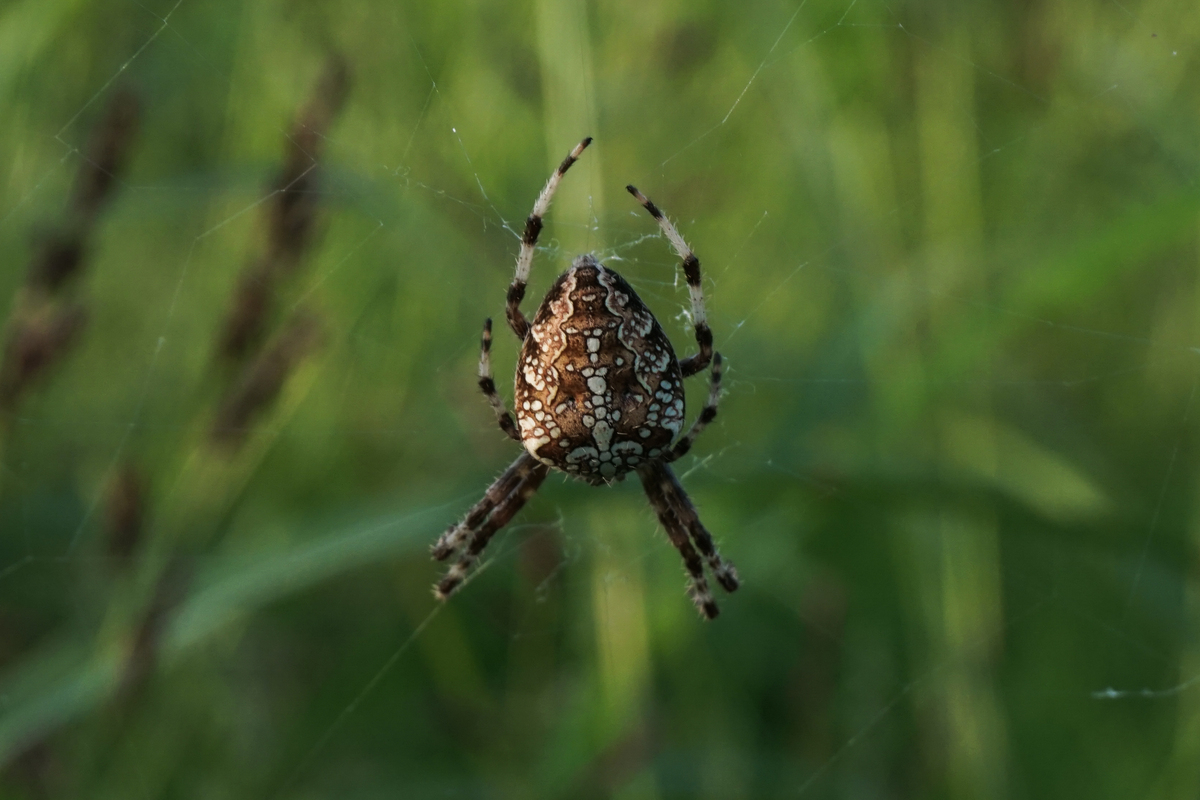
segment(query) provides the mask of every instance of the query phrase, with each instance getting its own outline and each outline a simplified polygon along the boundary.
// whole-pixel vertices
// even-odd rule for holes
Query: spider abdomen
[[[679,432],[685,414],[681,370],[669,340],[650,311],[621,276],[585,254],[557,279],[535,314],[518,361],[515,383],[516,415],[522,441],[528,452],[539,461],[594,483],[616,479],[661,455]]]

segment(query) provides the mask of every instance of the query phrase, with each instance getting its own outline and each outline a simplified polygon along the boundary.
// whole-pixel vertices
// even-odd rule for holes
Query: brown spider
[[[699,261],[669,220],[632,185],[626,188],[656,220],[680,257],[689,289],[698,353],[680,362],[655,317],[621,275],[583,254],[553,284],[530,324],[520,310],[543,218],[561,179],[593,139],[587,138],[574,148],[548,180],[526,222],[514,278],[507,295],[507,321],[523,344],[515,377],[516,423],[496,391],[490,364],[491,318],[484,323],[478,384],[492,405],[501,429],[527,449],[492,485],[462,521],[448,528],[431,550],[439,562],[462,548],[457,561],[435,587],[435,596],[444,600],[457,589],[492,536],[510,520],[537,490],[552,467],[596,485],[622,480],[627,472],[636,471],[658,518],[682,556],[689,578],[689,593],[705,619],[714,619],[719,612],[704,575],[704,562],[725,591],[735,591],[740,584],[733,565],[723,560],[669,463],[686,454],[699,434],[715,417],[720,393],[721,356],[712,349],[713,337],[706,320]],[[701,371],[712,362],[709,401],[686,434],[672,445],[685,419],[682,379]]]

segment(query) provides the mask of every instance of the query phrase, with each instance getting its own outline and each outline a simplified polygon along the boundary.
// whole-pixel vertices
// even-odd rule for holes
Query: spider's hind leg
[[[431,549],[434,560],[442,561],[452,555],[487,518],[492,511],[507,498],[512,491],[525,477],[536,462],[529,454],[523,454],[511,465],[489,486],[482,499],[470,509],[462,521],[450,526],[441,536]]]
[[[549,468],[524,453],[489,489],[483,501],[474,508],[457,528],[461,530],[453,547],[440,556],[439,561],[449,556],[469,535],[469,542],[445,576],[435,586],[434,592],[437,599],[445,600],[464,582],[471,567],[496,532],[510,521],[538,489],[549,472]],[[507,487],[508,491],[484,511],[480,510],[484,503],[498,495]],[[440,555],[441,539],[434,551],[435,559]],[[452,529],[442,536],[446,540],[456,528]],[[466,527],[473,519],[478,520],[473,527]]]
[[[683,559],[685,568],[689,576],[689,586],[688,593],[703,616],[711,621],[719,615],[719,609],[712,595],[703,571],[703,562],[690,542],[686,528],[674,511],[668,498],[664,493],[663,484],[657,469],[648,469],[638,472],[651,505],[671,542],[678,550]]]
[[[733,564],[723,558],[718,551],[710,533],[701,522],[698,512],[674,473],[666,464],[658,463],[652,468],[661,485],[663,493],[671,509],[689,533],[697,548],[704,557],[717,582],[728,592],[736,591],[740,585],[740,580]]]

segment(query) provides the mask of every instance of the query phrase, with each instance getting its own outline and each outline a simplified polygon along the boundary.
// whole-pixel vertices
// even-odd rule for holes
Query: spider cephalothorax
[[[632,186],[626,188],[652,214],[683,261],[699,352],[681,362],[652,313],[623,278],[588,255],[580,256],[550,289],[530,324],[520,310],[542,220],[561,178],[592,140],[588,138],[576,146],[549,179],[526,223],[514,279],[508,293],[507,320],[523,343],[515,374],[516,423],[496,391],[490,364],[491,320],[486,320],[482,342],[479,385],[492,405],[501,429],[527,449],[492,485],[463,521],[451,526],[432,548],[435,559],[443,560],[461,549],[460,557],[434,589],[442,600],[458,588],[493,534],[507,524],[540,485],[552,467],[596,485],[620,479],[635,470],[660,521],[683,558],[690,580],[690,594],[705,618],[713,619],[719,613],[703,572],[705,563],[723,588],[733,592],[739,585],[736,571],[720,554],[669,464],[688,452],[697,435],[715,418],[720,391],[721,357],[712,350],[712,335],[706,321],[699,262],[674,227],[653,204]],[[676,441],[685,415],[682,380],[712,364],[708,403],[687,433]]]

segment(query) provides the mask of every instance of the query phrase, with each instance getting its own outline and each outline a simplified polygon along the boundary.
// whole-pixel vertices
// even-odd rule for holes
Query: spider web
[[[682,591],[658,592],[657,578],[679,568],[630,485],[601,500],[552,480],[446,610],[400,589],[407,627],[373,649],[356,642],[352,676],[326,670],[334,694],[280,751],[265,786],[284,797],[348,757],[343,743],[378,730],[370,700],[439,690],[437,649],[458,636],[499,637],[517,652],[529,641],[594,639],[596,750],[580,762],[581,733],[556,746],[577,777],[618,775],[628,793],[655,797],[705,785],[805,796],[916,787],[1001,793],[1023,780],[1046,794],[1066,776],[1025,755],[1018,734],[1031,699],[1052,697],[1055,727],[1151,725],[1172,743],[1123,761],[1140,790],[1183,785],[1200,663],[1196,648],[1191,446],[1200,350],[1183,296],[1194,289],[1194,236],[1172,219],[1195,218],[1195,149],[1189,137],[1196,15],[1181,4],[1099,4],[1089,20],[1039,5],[1024,18],[1062,29],[1060,48],[1081,47],[1083,31],[1104,40],[1092,50],[1028,56],[1070,62],[1056,85],[963,38],[990,21],[884,2],[802,3],[756,12],[717,33],[681,21],[658,45],[667,55],[619,69],[597,47],[635,29],[541,7],[524,21],[538,30],[546,121],[496,108],[497,75],[460,66],[473,48],[446,44],[433,17],[374,9],[371,19],[394,40],[396,81],[375,79],[371,54],[351,69],[365,93],[323,139],[325,227],[307,268],[280,298],[285,311],[319,306],[334,329],[302,393],[248,434],[265,440],[229,493],[227,535],[193,558],[195,587],[164,639],[164,664],[188,665],[188,650],[278,600],[315,593],[388,555],[407,565],[383,583],[432,580],[420,546],[481,493],[489,471],[512,459],[471,387],[477,321],[500,310],[525,214],[550,167],[582,133],[603,134],[563,185],[534,263],[533,298],[578,251],[593,250],[632,281],[682,352],[690,352],[687,293],[669,246],[639,208],[622,206],[612,177],[626,173],[673,217],[702,260],[715,339],[729,366],[721,417],[678,470],[747,583],[712,629],[693,634]],[[161,152],[118,181],[121,198],[106,225],[148,236],[146,258],[163,257],[141,307],[126,298],[112,316],[136,312],[126,334],[84,351],[21,411],[0,455],[10,539],[0,581],[22,603],[29,583],[110,569],[101,547],[112,477],[129,460],[168,465],[148,514],[188,492],[197,443],[212,317],[249,252],[263,211],[282,192],[262,178],[315,74],[316,46],[290,64],[306,79],[275,93],[271,137],[259,118],[187,123],[241,167],[207,166],[193,175]],[[0,230],[7,246],[54,214],[86,152],[86,126],[130,75],[148,85],[150,142],[169,139],[170,120],[152,107],[172,92],[252,97],[261,80],[219,38],[220,15],[181,1],[128,7],[128,42],[65,103],[35,154],[14,154]],[[711,673],[689,685],[721,696],[704,725],[748,695],[792,692],[790,708],[825,713],[824,724],[796,725],[798,755],[785,755],[786,722],[762,722],[771,780],[736,761],[704,770],[698,753],[675,753],[670,724],[655,732],[636,709],[652,697],[676,724],[677,701],[650,674],[680,652],[703,653]],[[326,497],[310,537],[290,533],[303,511],[267,513],[319,482],[322,468],[296,469],[277,491],[254,474],[333,453],[338,471],[355,468],[330,440],[372,440],[358,469],[386,476],[364,491],[344,487]],[[756,685],[729,665],[739,646],[759,659],[793,658],[788,680],[835,674],[814,697],[782,684]],[[905,59],[890,103],[833,73],[867,57]],[[884,600],[866,593],[877,559],[852,560],[837,527],[886,525],[866,543],[888,548]],[[102,256],[110,236],[94,247],[98,316],[143,273]],[[1078,200],[1054,219],[1035,220],[1002,192],[1016,185]],[[674,62],[674,84],[643,76],[647,116],[633,120],[618,98],[636,71]],[[22,714],[41,700],[12,681],[4,702],[40,736],[78,717]],[[514,574],[526,576],[528,600],[508,617],[485,608]],[[1029,168],[1096,173],[1094,203]],[[1075,635],[1046,658],[1066,674],[1030,678],[1033,650],[1070,628]],[[899,776],[908,735],[932,749],[927,774]],[[72,406],[98,379],[78,362],[119,365],[94,401]],[[18,7],[9,26],[66,25]],[[74,484],[51,523],[41,509],[66,480]],[[333,520],[345,508],[384,507],[370,522]],[[747,643],[751,634],[795,637],[780,651]],[[423,262],[432,290],[404,303]],[[369,615],[351,602],[336,605],[350,628]],[[497,345],[497,375],[509,373],[516,348]],[[379,312],[371,295],[391,288],[394,307]],[[516,63],[510,83],[528,82],[536,68]],[[397,86],[397,112],[375,108]],[[237,52],[265,53],[276,43],[247,43]],[[67,447],[85,452],[67,473]],[[686,127],[670,119],[692,103]],[[892,773],[866,766],[882,754]],[[1133,142],[1105,139],[1115,125]],[[395,399],[391,422],[377,409]]]

